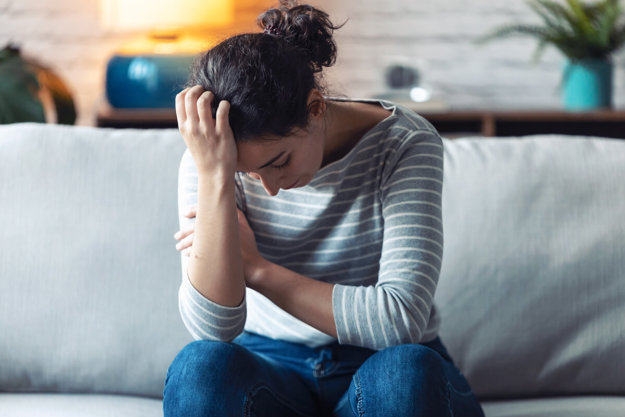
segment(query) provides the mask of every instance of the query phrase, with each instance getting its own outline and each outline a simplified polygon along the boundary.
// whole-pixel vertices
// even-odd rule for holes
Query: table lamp
[[[187,79],[190,66],[196,54],[211,47],[217,38],[215,30],[228,26],[234,20],[234,0],[136,0],[101,0],[101,17],[104,28],[123,31],[146,31],[144,36],[133,40],[122,46],[107,62],[105,87],[107,100],[113,108],[173,108],[175,96],[181,89]],[[193,30],[206,34],[202,37],[192,36],[188,33]],[[213,30],[212,39],[210,34],[209,29]]]

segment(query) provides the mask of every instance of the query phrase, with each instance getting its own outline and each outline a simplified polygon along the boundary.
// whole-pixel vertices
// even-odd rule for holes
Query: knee
[[[357,386],[356,391],[361,398],[357,400],[361,407],[383,411],[384,415],[446,415],[422,413],[423,410],[431,410],[446,403],[447,389],[443,360],[438,353],[422,345],[402,345],[385,349],[376,353],[360,368],[355,376],[354,382]]]
[[[240,392],[239,387],[234,386],[232,375],[237,372],[236,368],[244,365],[248,360],[249,353],[241,346],[230,343],[211,341],[195,341],[184,347],[175,358],[168,370],[165,386],[163,404],[165,416],[174,415],[197,416],[206,414],[206,410],[215,410],[223,405],[224,399]],[[229,414],[224,410],[223,416]]]
[[[216,384],[222,381],[231,381],[231,376],[252,368],[254,360],[252,354],[246,349],[238,344],[215,341],[201,340],[190,343],[181,350],[172,363],[168,372],[168,378],[177,377],[189,381],[207,382],[210,381]]]
[[[434,382],[444,377],[443,360],[439,354],[426,346],[415,344],[397,346],[385,349],[379,352],[371,358],[379,363],[374,364],[376,368],[385,369],[384,375],[391,380],[386,382],[395,382],[404,384],[417,385]]]

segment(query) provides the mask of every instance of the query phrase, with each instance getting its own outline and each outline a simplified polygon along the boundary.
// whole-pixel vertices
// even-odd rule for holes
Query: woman
[[[258,19],[263,32],[231,37],[202,55],[196,63],[188,87],[175,98],[179,127],[188,148],[180,167],[180,210],[189,212],[182,216],[177,248],[183,252],[183,278],[179,295],[181,316],[195,340],[180,352],[169,369],[164,395],[165,416],[482,416],[479,404],[438,338],[439,317],[432,303],[442,258],[441,202],[443,151],[440,136],[426,120],[392,103],[326,98],[320,83],[321,69],[335,63],[336,47],[331,35],[335,29],[325,13],[312,7],[283,1],[280,8],[267,11]]]

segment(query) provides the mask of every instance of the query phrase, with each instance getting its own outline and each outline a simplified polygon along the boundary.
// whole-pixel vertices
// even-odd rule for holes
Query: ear
[[[326,101],[323,95],[318,89],[313,88],[309,94],[307,103],[309,112],[309,122],[315,119],[323,119],[325,115],[326,109]]]

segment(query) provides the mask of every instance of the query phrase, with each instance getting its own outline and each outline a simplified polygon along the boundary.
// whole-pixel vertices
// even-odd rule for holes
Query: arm
[[[239,212],[239,223],[242,254],[244,258],[246,281],[248,286],[264,295],[281,308],[313,327],[333,337],[337,337],[332,306],[332,293],[334,285],[312,279],[265,260],[258,252],[253,233],[243,213]],[[189,256],[189,251],[193,244],[193,227],[184,228],[181,222],[181,230],[174,237],[180,241],[176,247],[183,254],[183,264],[185,256]],[[196,210],[192,207],[183,217],[195,218]]]
[[[204,92],[199,86],[182,91],[176,98],[176,111],[180,130],[193,160],[197,172],[196,189],[197,210],[195,219],[193,243],[188,261],[183,258],[183,267],[186,271],[180,291],[180,309],[185,323],[194,337],[225,340],[231,339],[241,332],[245,319],[245,308],[244,303],[245,285],[238,233],[238,225],[236,210],[234,177],[236,162],[236,147],[228,122],[228,103],[220,102],[215,119],[211,112],[212,93]],[[184,221],[181,216],[181,226]]]
[[[384,221],[383,243],[377,284],[369,287],[336,285],[333,294],[333,305],[339,342],[377,349],[405,343],[419,343],[428,326],[433,300],[442,262],[443,246],[442,213],[441,204],[443,177],[443,152],[442,141],[436,132],[418,131],[410,140],[405,141],[385,167],[381,187],[382,214]]]

